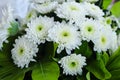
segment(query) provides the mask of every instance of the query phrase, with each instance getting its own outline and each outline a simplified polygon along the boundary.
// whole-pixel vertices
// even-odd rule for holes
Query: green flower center
[[[67,37],[71,34],[68,32],[62,32],[62,36],[65,37]]]
[[[72,69],[75,69],[76,68],[78,63],[74,61],[73,61],[69,63],[69,67]]]
[[[30,19],[32,16],[32,12],[31,12],[27,15],[27,19]]]
[[[107,24],[111,24],[111,19],[107,19],[106,22]]]
[[[43,27],[43,25],[38,25],[36,28],[36,29],[38,32],[42,31]]]
[[[71,62],[71,67],[75,67],[76,65],[76,63],[75,62]]]
[[[18,52],[20,54],[18,55],[23,55],[25,50],[23,50],[25,49],[21,47]]]
[[[87,32],[92,33],[94,33],[94,30],[92,26],[87,26],[86,28]]]
[[[104,45],[106,43],[106,39],[107,38],[103,37],[102,36],[101,41]]]
[[[70,6],[70,8],[73,12],[74,11],[79,9],[75,6]]]

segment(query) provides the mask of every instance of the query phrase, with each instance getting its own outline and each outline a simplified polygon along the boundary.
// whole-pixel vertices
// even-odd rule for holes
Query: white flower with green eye
[[[64,3],[58,6],[55,12],[56,13],[58,17],[67,19],[68,20],[74,20],[81,19],[85,18],[85,16],[87,13],[84,8],[82,3],[72,2],[64,2]]]
[[[32,20],[30,20],[32,21],[27,24],[28,28],[26,28],[26,33],[28,34],[24,35],[35,43],[40,44],[41,43],[45,43],[45,41],[48,35],[48,30],[54,25],[54,21],[53,18],[50,18],[45,16],[43,17],[40,16],[36,18]]]
[[[50,12],[55,10],[58,4],[58,2],[54,2],[56,1],[52,2],[46,2],[41,4],[33,3],[33,8],[39,12],[39,13],[43,14],[50,13]]]
[[[52,41],[58,44],[58,45],[57,53],[59,53],[63,50],[65,49],[68,54],[72,53],[71,52],[71,50],[72,50],[79,47],[81,44],[81,39],[80,32],[79,32],[77,27],[69,23],[61,22],[63,23],[56,23],[53,28],[52,27],[49,31],[48,38]]]
[[[111,34],[109,30],[101,30],[97,36],[96,34],[96,38],[92,40],[94,44],[94,50],[100,53],[100,52],[105,51],[106,51],[111,48],[111,38],[112,40]]]
[[[78,75],[76,74],[82,75],[82,69],[84,65],[85,67],[86,63],[86,57],[82,56],[80,55],[82,54],[75,55],[77,54],[71,54],[71,55],[63,57],[58,63],[62,65],[61,66],[63,69],[63,73],[67,75],[73,75],[71,76]]]
[[[85,40],[89,41],[93,39],[94,39],[94,37],[98,34],[100,30],[100,26],[101,26],[98,21],[93,20],[91,19],[87,19],[87,20],[82,23],[81,23],[78,25],[80,29],[81,34],[84,41]]]
[[[35,61],[36,60],[32,58],[35,57],[36,57],[36,53],[38,52],[38,49],[37,46],[38,48],[37,44],[35,44],[31,41],[25,37],[23,36],[21,37],[19,37],[19,38],[15,40],[14,48],[11,50],[12,58],[14,62],[17,66],[22,68],[27,67],[28,67],[28,66],[31,61]]]

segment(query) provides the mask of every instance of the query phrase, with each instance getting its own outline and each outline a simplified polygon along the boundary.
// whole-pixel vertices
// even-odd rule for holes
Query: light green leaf
[[[89,71],[86,75],[86,79],[88,80],[92,80],[90,78],[90,73]]]
[[[120,9],[119,11],[120,7],[120,2],[116,2],[111,9],[112,14],[116,16],[116,17],[120,17]]]
[[[110,4],[112,1],[113,0],[103,0],[103,8],[106,9],[107,9],[107,8]]]
[[[120,78],[119,74],[120,76],[120,46],[110,57],[110,58],[107,64],[107,68],[110,72],[112,74],[112,78],[111,76],[110,80],[119,80]]]
[[[92,54],[92,50],[89,46],[88,42],[85,41],[81,43],[83,44],[78,48],[80,49],[76,49],[75,52],[75,53],[79,54],[83,54],[81,55],[88,57],[86,58],[90,58]]]
[[[32,79],[35,80],[58,80],[59,74],[59,68],[57,64],[58,63],[52,62],[41,62],[37,67],[33,69],[32,74]]]
[[[102,59],[105,65],[108,63],[109,59],[109,56],[105,51],[102,56]]]

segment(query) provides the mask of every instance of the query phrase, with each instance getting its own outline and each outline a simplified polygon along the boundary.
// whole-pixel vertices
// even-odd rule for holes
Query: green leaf
[[[59,68],[57,64],[58,63],[52,62],[41,62],[37,67],[33,69],[32,74],[32,79],[35,80],[58,80],[59,74]]]
[[[119,80],[120,78],[119,74],[120,76],[120,46],[110,57],[110,58],[107,64],[107,68],[110,72],[112,74],[112,78],[111,76],[110,80]]]
[[[107,67],[109,70],[113,70],[118,69],[120,68],[120,47],[111,55],[107,65]]]
[[[107,9],[107,8],[110,4],[112,1],[113,0],[103,0],[103,8],[106,9]]]
[[[102,56],[102,59],[105,65],[108,63],[109,59],[109,56],[105,51]]]
[[[18,29],[19,25],[18,22],[14,21],[10,23],[11,27],[9,28],[8,29],[9,34],[12,36],[14,36],[16,33],[17,35],[17,33],[19,29],[19,27]]]
[[[120,9],[119,11],[120,6],[120,2],[116,2],[111,9],[112,14],[116,16],[116,17],[120,17]]]
[[[89,63],[87,65],[86,69],[93,74],[96,78],[101,79],[109,79],[111,76],[110,72],[107,70],[103,61],[102,58],[98,57],[97,60],[91,59],[93,60],[89,61]],[[99,55],[98,54],[98,56],[99,56]]]
[[[89,71],[86,75],[86,79],[88,80],[92,80],[90,78],[90,73]]]
[[[92,53],[92,49],[89,47],[88,42],[84,41],[80,47],[78,48],[80,49],[76,49],[75,52],[75,53],[79,54],[83,54],[82,55],[87,57],[87,58],[91,57]]]

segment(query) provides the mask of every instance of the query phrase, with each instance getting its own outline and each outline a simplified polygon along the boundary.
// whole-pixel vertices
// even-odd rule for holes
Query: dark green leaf
[[[96,78],[101,79],[109,79],[111,76],[110,72],[107,70],[103,61],[102,58],[101,59],[99,54],[97,60],[93,59],[90,61],[89,62],[87,65],[86,69],[93,74]]]
[[[75,53],[84,55],[85,56],[88,58],[91,57],[92,53],[92,51],[88,44],[88,42],[84,41],[80,47],[78,48],[80,49],[76,49],[75,52]]]

